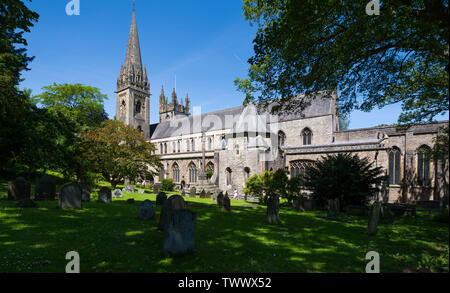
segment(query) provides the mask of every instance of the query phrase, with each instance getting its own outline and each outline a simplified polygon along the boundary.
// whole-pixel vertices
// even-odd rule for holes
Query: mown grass
[[[113,204],[101,204],[96,202],[96,191],[92,195],[92,202],[83,204],[83,210],[59,210],[56,202],[37,202],[40,207],[33,209],[15,208],[15,202],[6,201],[7,182],[0,180],[0,249],[0,272],[65,272],[67,261],[64,256],[70,251],[78,251],[81,262],[81,272],[180,272],[184,273],[205,272],[364,272],[367,261],[364,257],[368,251],[376,251],[380,254],[381,272],[401,272],[406,268],[417,268],[425,256],[438,256],[449,243],[449,225],[433,222],[430,215],[421,213],[415,218],[405,216],[397,219],[395,225],[380,224],[377,236],[371,237],[366,235],[367,219],[343,215],[343,219],[351,219],[352,223],[335,222],[315,217],[325,213],[320,211],[300,213],[288,208],[282,208],[280,212],[281,223],[277,225],[266,224],[266,207],[242,207],[246,202],[232,200],[232,213],[224,213],[209,199],[185,198],[189,209],[197,213],[197,219],[195,252],[190,255],[174,258],[163,256],[163,233],[156,230],[161,207],[157,206],[156,220],[142,221],[137,218],[139,204],[146,199],[155,200],[155,194],[125,194],[124,199],[114,199]],[[126,204],[127,198],[135,198],[136,204]]]

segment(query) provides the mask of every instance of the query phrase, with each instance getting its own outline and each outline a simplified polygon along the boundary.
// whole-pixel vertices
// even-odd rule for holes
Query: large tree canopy
[[[283,112],[301,109],[309,104],[312,92],[337,88],[339,92],[339,109],[344,115],[354,109],[369,111],[374,108],[400,102],[404,108],[398,122],[405,123],[424,121],[432,121],[435,117],[448,111],[448,87],[449,19],[448,0],[394,0],[380,1],[380,15],[368,15],[365,10],[370,0],[243,0],[244,16],[253,24],[258,25],[258,30],[254,43],[254,56],[249,60],[250,66],[248,78],[235,80],[238,89],[246,93],[246,101],[253,99],[262,102],[267,102],[275,98],[279,99],[280,107],[273,108]],[[306,93],[304,99],[292,99],[297,93]]]

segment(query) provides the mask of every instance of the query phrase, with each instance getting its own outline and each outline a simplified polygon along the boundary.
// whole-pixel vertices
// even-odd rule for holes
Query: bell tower
[[[143,69],[141,58],[140,47],[134,7],[125,61],[125,65],[122,64],[117,82],[116,99],[116,119],[123,122],[127,126],[137,129],[143,132],[146,139],[150,139],[150,83],[148,77],[146,68]]]

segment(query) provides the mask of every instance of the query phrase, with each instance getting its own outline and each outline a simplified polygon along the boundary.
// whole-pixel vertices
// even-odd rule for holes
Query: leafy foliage
[[[313,92],[337,88],[340,92],[339,107],[343,114],[350,113],[353,108],[368,111],[374,108],[400,102],[403,107],[403,112],[399,118],[399,123],[409,123],[430,120],[449,110],[448,95],[449,10],[447,0],[399,0],[383,1],[380,10],[380,15],[370,16],[366,14],[367,0],[351,1],[334,0],[324,1],[272,0],[244,0],[243,9],[246,19],[259,27],[254,42],[254,55],[249,61],[250,66],[247,78],[234,80],[238,89],[246,94],[246,101],[255,100],[267,104],[276,97],[281,107],[273,108],[283,113],[303,109],[310,102]],[[292,99],[299,93],[307,93],[303,99]]]
[[[175,185],[172,179],[170,178],[166,178],[161,181],[161,189],[165,191],[173,191],[174,185]]]
[[[313,190],[312,196],[322,204],[326,203],[328,199],[332,199],[339,198],[342,206],[350,204],[364,204],[368,198],[376,196],[380,186],[387,178],[383,174],[383,167],[373,167],[374,163],[367,158],[360,159],[358,155],[344,154],[340,154],[334,155],[328,155],[317,161],[315,165],[311,165],[307,170],[305,176],[305,186]]]
[[[246,195],[251,194],[257,196],[262,203],[266,204],[267,200],[267,196],[271,194],[277,194],[279,197],[287,199],[289,202],[292,201],[294,193],[290,193],[293,182],[297,182],[296,179],[291,182],[283,169],[279,169],[276,171],[265,171],[260,174],[255,174],[248,179],[243,190]]]
[[[39,18],[38,14],[28,9],[22,1],[16,0],[2,0],[0,4],[0,111],[0,165],[2,169],[5,166],[7,161],[13,156],[13,152],[18,150],[27,143],[24,140],[24,120],[28,108],[27,97],[25,93],[18,89],[18,85],[21,80],[20,73],[24,70],[28,70],[27,65],[34,59],[26,54],[27,41],[23,36],[25,32],[30,32],[30,29]]]
[[[159,157],[152,154],[155,150],[154,145],[146,141],[144,135],[138,130],[125,126],[122,122],[115,120],[107,120],[102,123],[102,127],[87,131],[82,133],[80,149],[84,167],[91,172],[102,174],[105,180],[111,183],[114,188],[120,182],[127,178],[133,181],[139,178],[146,178],[157,174],[156,170],[162,166],[159,161]]]

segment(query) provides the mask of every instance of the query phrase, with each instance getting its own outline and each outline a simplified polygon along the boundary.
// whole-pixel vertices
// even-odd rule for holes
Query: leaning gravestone
[[[160,218],[158,226],[159,231],[160,230],[164,230],[168,222],[168,218],[171,212],[175,210],[185,209],[186,208],[186,204],[183,198],[179,195],[173,195],[165,201],[163,206],[161,210]]]
[[[270,225],[271,224],[275,224],[279,222],[279,198],[277,195],[273,194],[267,197],[267,219]]]
[[[231,210],[231,204],[230,199],[228,195],[228,193],[226,193],[222,200],[222,212],[230,212]]]
[[[128,185],[122,190],[125,192],[130,193],[134,193],[135,191],[134,186],[132,185]]]
[[[379,221],[380,211],[380,203],[376,202],[370,207],[369,214],[369,218],[368,227],[367,231],[368,235],[376,235],[377,231],[377,226]]]
[[[120,189],[116,189],[116,191],[115,189],[113,193],[112,191],[112,197],[115,198],[123,198],[123,194],[121,190]]]
[[[162,207],[167,199],[167,197],[166,193],[162,192],[159,192],[156,198],[156,205],[161,205]]]
[[[49,175],[45,174],[40,178],[37,181],[35,192],[35,200],[54,200],[56,195],[56,182],[55,178]]]
[[[145,200],[143,204],[139,205],[139,210],[138,214],[139,218],[144,220],[153,219],[155,218],[155,212],[156,206],[149,200]]]
[[[111,203],[112,201],[112,195],[111,190],[107,187],[102,187],[98,193],[98,202],[103,203]]]
[[[200,198],[206,198],[206,193],[204,189],[203,189],[200,194]]]
[[[82,187],[82,201],[85,202],[90,202],[91,198],[91,193],[90,189],[86,187]]]
[[[153,187],[153,193],[155,194],[159,194],[161,191],[161,184],[159,183],[155,183]]]
[[[31,184],[23,178],[19,176],[16,180],[8,182],[8,200],[19,200],[30,199],[31,189]]]
[[[197,192],[195,187],[192,187],[190,190],[190,197],[195,197],[196,196],[196,192]]]
[[[59,204],[59,208],[63,209],[67,208],[80,209],[82,208],[81,203],[82,205],[82,190],[81,186],[77,183],[67,183],[61,187],[60,192]]]
[[[224,196],[222,192],[219,192],[218,196],[217,197],[217,203],[219,207],[222,207],[223,201]]]
[[[186,209],[182,209],[180,210],[172,210],[168,216],[167,223],[164,235],[164,242],[163,247],[165,255],[181,255],[193,252],[195,244],[196,213]]]

